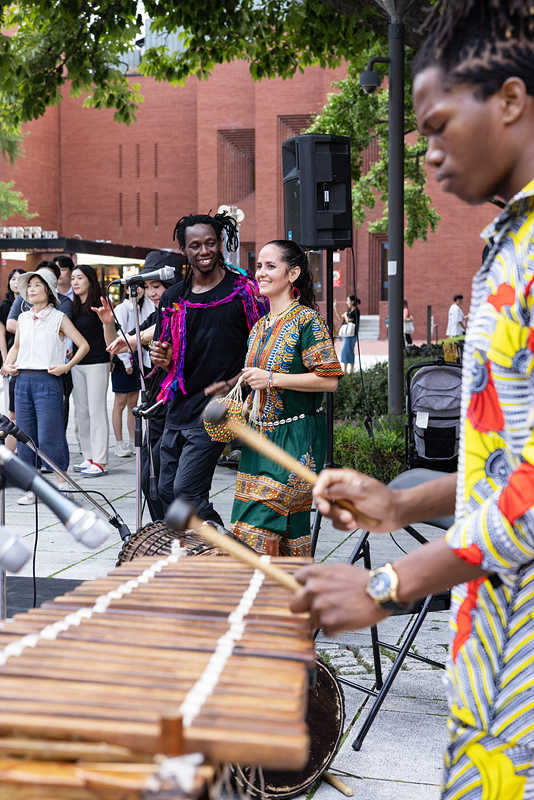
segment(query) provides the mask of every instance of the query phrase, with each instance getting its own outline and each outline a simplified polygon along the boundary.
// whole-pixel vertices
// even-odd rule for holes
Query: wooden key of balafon
[[[188,529],[192,529],[205,539],[247,565],[262,572],[292,592],[298,591],[301,587],[294,577],[280,568],[261,559],[259,555],[239,542],[221,533],[213,526],[197,517],[192,506],[179,497],[172,503],[165,517],[165,521],[170,527],[179,532]]]
[[[314,486],[317,484],[318,475],[269,439],[249,426],[227,415],[224,403],[214,399],[206,407],[203,414],[203,418],[214,425],[224,424],[243,442],[253,449]],[[367,529],[372,530],[377,525],[378,521],[362,512],[348,499],[341,498],[329,501],[333,504],[349,511],[360,520]]]

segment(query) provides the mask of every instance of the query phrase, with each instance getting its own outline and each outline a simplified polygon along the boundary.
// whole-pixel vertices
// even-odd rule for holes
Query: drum
[[[203,540],[193,531],[187,531],[179,533],[170,528],[161,520],[147,525],[140,529],[124,542],[119,554],[116,566],[142,556],[165,555],[170,555],[173,541],[182,539],[189,555],[224,555],[223,551]]]
[[[179,533],[170,528],[162,520],[147,525],[140,529],[124,542],[118,556],[116,567],[142,556],[167,555],[171,553],[172,542],[178,539],[182,539],[186,548],[188,556],[227,556],[224,551],[202,539],[195,531],[189,530]],[[230,532],[218,525],[218,529],[232,539],[238,539]]]
[[[253,798],[273,798],[273,800],[283,800],[306,792],[321,776],[328,768],[336,753],[343,734],[345,719],[344,697],[342,689],[333,672],[320,658],[316,663],[315,676],[315,685],[310,689],[308,703],[307,722],[310,738],[310,753],[308,761],[303,770],[298,772],[269,770],[238,765],[234,768],[234,777],[239,787]]]

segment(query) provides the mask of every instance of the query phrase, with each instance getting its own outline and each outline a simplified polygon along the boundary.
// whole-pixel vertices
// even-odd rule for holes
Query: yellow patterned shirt
[[[449,703],[452,730],[466,726],[516,744],[534,747],[534,705],[531,701],[534,672],[534,366],[534,179],[505,208],[483,235],[490,243],[490,251],[474,279],[463,365],[462,421],[455,522],[447,535],[448,543],[458,556],[495,574],[492,578],[475,580],[453,591],[452,614],[453,639],[448,676]]]

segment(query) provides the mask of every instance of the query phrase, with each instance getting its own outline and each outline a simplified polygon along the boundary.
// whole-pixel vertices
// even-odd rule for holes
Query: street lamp
[[[381,3],[391,16],[388,27],[388,57],[376,57],[370,60],[365,71],[360,75],[360,85],[368,93],[375,91],[380,84],[380,75],[372,69],[376,63],[389,63],[389,127],[388,150],[388,366],[388,411],[398,416],[403,413],[403,363],[404,347],[403,324],[404,274],[404,26],[402,20],[402,9],[406,4],[385,1]]]

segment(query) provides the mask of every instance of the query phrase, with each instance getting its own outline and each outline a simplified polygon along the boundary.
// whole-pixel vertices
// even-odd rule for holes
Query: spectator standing
[[[19,315],[23,311],[29,310],[32,305],[19,294],[12,305],[6,323],[6,328],[9,333],[15,334]],[[56,291],[59,301],[58,310],[64,313],[72,320],[72,302],[70,298]],[[38,272],[43,269],[47,269],[53,273],[58,281],[61,273],[59,266],[53,262],[44,260],[39,263],[35,271]]]
[[[448,320],[446,332],[446,336],[462,336],[465,332],[465,317],[463,311],[463,294],[456,294],[453,299],[453,303],[450,307],[448,313]]]
[[[334,300],[334,308],[338,316],[342,323],[339,330],[339,334],[342,339],[342,348],[340,358],[341,367],[344,373],[348,374],[353,372],[354,366],[354,350],[359,330],[360,312],[358,308],[360,301],[354,294],[346,297],[346,309],[341,316],[337,310]]]
[[[137,404],[140,385],[138,360],[138,353],[132,358],[131,352],[124,352],[113,357],[113,362],[111,379],[114,396],[114,402],[112,414],[112,423],[116,441],[116,448],[115,452],[118,457],[126,457],[131,455],[135,452],[134,435],[135,422],[132,411]],[[124,334],[128,334],[131,329],[135,327],[135,315],[133,302],[130,298],[126,298],[114,308],[115,315]],[[137,292],[140,325],[157,310],[154,304],[145,294],[144,286],[138,285]],[[127,427],[129,438],[128,444],[123,441],[123,412],[127,407]],[[148,353],[142,352],[144,365],[150,369],[151,363]]]
[[[73,301],[74,295],[72,288],[71,281],[72,272],[75,266],[72,258],[66,255],[61,255],[54,257],[53,261],[60,269],[60,276],[58,280],[58,292]],[[73,386],[72,381],[72,375],[70,371],[63,374],[64,390],[64,426],[66,431],[68,426],[70,398]],[[72,342],[67,341],[67,357],[70,357],[72,350]]]
[[[57,278],[51,270],[42,269],[38,272],[26,273],[19,278],[20,293],[31,305],[31,309],[20,314],[14,343],[7,357],[4,369],[8,374],[18,374],[16,393],[17,423],[42,451],[64,471],[69,467],[69,453],[65,432],[62,424],[63,388],[61,376],[81,360],[88,351],[88,344],[66,315],[58,310]],[[19,443],[18,452],[21,459],[28,464],[33,464],[35,459],[33,451],[25,444]],[[76,345],[77,353],[66,364],[66,340],[68,336]],[[33,503],[35,498],[32,492],[28,492],[17,501],[23,505]],[[62,480],[60,486],[66,485]]]
[[[403,305],[403,330],[405,345],[411,345],[413,340],[412,339],[412,335],[414,332],[414,322],[413,317],[410,313],[407,300],[404,300]]]
[[[60,276],[58,279],[58,292],[64,296],[68,297],[72,302],[74,299],[74,295],[71,283],[72,272],[75,267],[75,265],[71,257],[66,255],[54,256],[53,262],[60,268]]]
[[[0,304],[0,350],[2,358],[2,364],[4,364],[8,353],[14,342],[15,337],[14,333],[10,333],[7,329],[6,325],[9,312],[15,300],[19,296],[18,281],[19,276],[25,273],[25,269],[15,268],[9,274],[8,283],[8,287],[5,298]],[[15,422],[15,408],[14,393],[16,377],[12,376],[6,374],[4,380],[4,390],[5,408],[11,419]],[[8,436],[6,440],[6,444],[12,451],[16,451],[16,442],[13,436]]]
[[[97,477],[107,473],[109,438],[109,423],[107,411],[107,395],[110,367],[110,358],[107,352],[102,323],[93,307],[101,303],[100,290],[96,273],[91,266],[79,265],[72,271],[72,285],[74,294],[73,313],[74,324],[83,335],[89,344],[89,351],[73,369],[73,394],[76,419],[82,452],[83,460],[80,464],[74,466],[74,470],[87,477]]]

